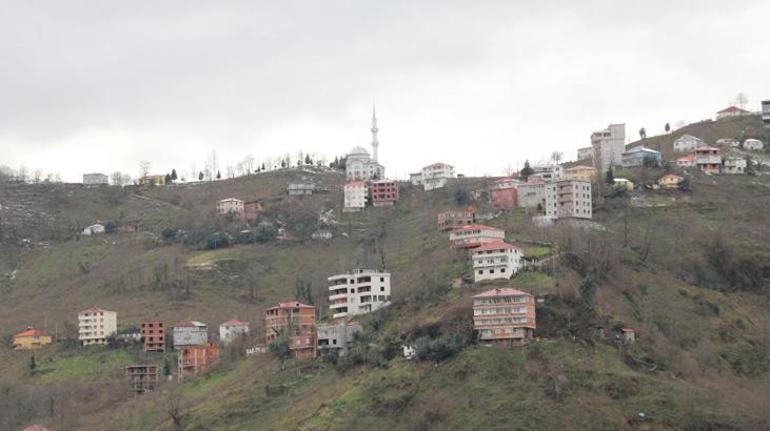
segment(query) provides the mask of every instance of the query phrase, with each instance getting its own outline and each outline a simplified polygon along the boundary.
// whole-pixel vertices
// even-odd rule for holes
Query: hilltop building
[[[385,178],[385,168],[378,161],[378,151],[379,143],[377,137],[378,131],[376,113],[373,107],[373,112],[371,129],[372,137],[372,156],[362,147],[358,146],[353,148],[348,154],[346,158],[346,177],[348,181],[354,181],[358,180],[363,181],[382,179]]]
[[[542,180],[546,182],[556,181],[562,179],[563,175],[563,169],[561,165],[555,164],[546,164],[542,165],[534,165],[531,167],[533,172],[528,179],[538,179]]]
[[[617,166],[622,164],[622,160],[621,156],[625,149],[625,124],[611,124],[605,129],[597,131],[592,133],[591,138],[594,166],[602,172],[606,172],[610,166]]]
[[[475,222],[475,217],[477,210],[474,206],[469,206],[462,209],[452,209],[438,213],[437,218],[437,222],[439,230],[444,231],[453,229],[472,224]]]
[[[410,174],[410,180],[413,185],[422,185],[424,190],[428,191],[444,187],[449,180],[456,177],[454,166],[443,163],[435,163],[430,165],[423,167],[420,173],[414,174]]]
[[[298,196],[311,195],[315,192],[316,188],[315,184],[309,183],[297,182],[295,183],[289,183],[287,187],[287,194],[290,196]]]
[[[720,148],[705,146],[704,147],[700,147],[695,150],[695,163],[699,170],[705,173],[714,174],[720,173],[722,162],[720,154]]]
[[[97,308],[89,308],[78,313],[78,323],[79,332],[78,339],[83,347],[96,344],[106,344],[109,337],[117,332],[117,313],[113,311],[108,311]]]
[[[244,321],[234,319],[222,323],[219,327],[219,338],[221,343],[228,344],[249,333],[249,323]]]
[[[303,359],[316,357],[316,307],[294,301],[281,303],[265,310],[266,345],[270,345],[283,333],[289,338],[290,347],[293,357]]]
[[[88,174],[83,174],[83,184],[87,186],[102,185],[108,185],[109,183],[108,177],[106,174],[98,173],[92,173]]]
[[[673,150],[680,153],[685,152],[691,152],[698,148],[702,147],[707,145],[703,140],[694,136],[687,134],[685,134],[676,139],[673,143]]]
[[[503,241],[498,241],[484,244],[472,250],[472,255],[474,278],[476,282],[501,279],[510,279],[521,267],[521,261],[522,253],[521,249]]]
[[[344,185],[344,203],[343,212],[356,212],[361,211],[366,207],[368,191],[368,186],[364,181],[357,180],[353,181],[350,181]]]
[[[239,199],[233,198],[227,198],[221,200],[217,202],[216,206],[216,210],[218,215],[227,215],[231,214],[238,219],[242,219],[245,211],[244,206],[244,201]]]
[[[579,148],[577,151],[577,160],[582,161],[588,160],[592,160],[593,158],[593,147],[589,147]]]
[[[565,169],[564,170],[563,178],[567,180],[575,180],[582,181],[591,182],[595,179],[597,175],[597,169],[591,166],[582,165],[578,165],[573,167]]]
[[[335,319],[341,319],[371,312],[386,306],[390,304],[391,290],[391,276],[389,272],[380,271],[369,269],[354,269],[349,273],[339,274],[328,277],[329,288],[329,307]]]
[[[362,327],[360,323],[355,321],[350,321],[346,322],[343,318],[335,322],[320,324],[317,325],[317,347],[319,355],[335,350],[339,356],[345,356],[352,345],[354,334],[362,331]]]
[[[505,239],[505,232],[501,229],[478,224],[468,225],[451,231],[449,238],[452,248],[475,248],[487,243],[501,241]]]
[[[52,343],[52,336],[31,327],[26,328],[28,329],[14,335],[12,339],[12,348],[15,350],[34,350],[39,349],[47,345]]]
[[[592,219],[592,206],[591,183],[581,181],[565,180],[552,183],[546,184],[545,210],[546,216],[552,219],[573,218]]]
[[[746,150],[758,151],[762,151],[764,148],[764,144],[761,140],[757,139],[746,139],[743,143],[743,148]]]
[[[178,371],[177,371],[179,381],[182,381],[186,376],[195,375],[206,371],[212,366],[219,362],[220,356],[220,349],[216,344],[210,343],[205,343],[202,345],[194,345],[182,347],[179,351],[177,361]]]
[[[139,185],[147,186],[148,185],[166,185],[166,174],[151,174],[140,178],[139,181]]]
[[[205,345],[208,341],[208,328],[206,324],[198,321],[184,321],[176,324],[173,328],[173,345],[176,350],[191,346],[200,346]]]
[[[146,321],[141,323],[141,335],[143,342],[143,347],[145,352],[156,351],[161,352],[165,352],[166,347],[165,328],[165,324],[161,321],[154,320],[152,321]]]
[[[473,297],[474,330],[478,332],[480,341],[485,344],[522,345],[531,340],[536,326],[536,314],[534,297],[530,294],[513,288],[502,288],[489,290]]]
[[[399,186],[397,182],[393,180],[376,180],[369,183],[369,192],[371,200],[373,206],[377,207],[386,206],[393,206],[399,198]]]
[[[156,365],[134,365],[125,367],[125,376],[131,391],[137,394],[153,391],[158,387],[160,380],[160,368]]]
[[[662,165],[662,157],[660,152],[643,146],[639,146],[622,153],[622,164],[624,168],[632,168],[644,166],[653,167],[658,167]]]
[[[741,108],[735,106],[731,106],[717,112],[716,116],[717,120],[725,118],[738,116],[749,115],[752,113]]]

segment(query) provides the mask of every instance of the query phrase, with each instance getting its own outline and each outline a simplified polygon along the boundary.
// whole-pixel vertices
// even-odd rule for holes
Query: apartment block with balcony
[[[545,212],[546,217],[554,220],[567,218],[592,219],[592,206],[591,183],[582,181],[565,180],[546,185],[546,195]]]
[[[534,297],[530,294],[513,288],[503,288],[486,291],[473,297],[473,309],[474,329],[478,334],[480,341],[485,344],[522,345],[530,341],[536,328],[536,314]]]
[[[368,186],[364,181],[356,180],[346,183],[343,189],[344,195],[344,201],[343,212],[357,212],[362,211],[366,207],[368,195]]]
[[[594,166],[602,172],[606,172],[610,166],[618,166],[622,164],[622,153],[625,152],[625,124],[611,124],[605,129],[591,133],[591,141],[593,153]]]
[[[647,148],[643,146],[639,146],[622,153],[622,163],[624,168],[632,168],[645,166],[648,167],[658,167],[662,165],[662,156],[659,151]]]
[[[369,269],[355,269],[349,273],[339,274],[328,277],[329,291],[329,306],[334,319],[343,319],[377,310],[390,304],[391,290],[391,273]]]
[[[474,279],[477,282],[504,279],[509,279],[520,270],[521,266],[522,251],[517,247],[502,241],[484,244],[472,250],[472,256]]]
[[[721,171],[722,161],[719,148],[707,146],[703,146],[695,149],[694,156],[695,154],[695,164],[699,170],[705,173],[712,174],[719,174]]]
[[[564,179],[570,180],[574,180],[592,182],[597,176],[597,169],[591,166],[579,165],[564,170]]]
[[[294,301],[280,303],[265,310],[266,345],[272,344],[280,335],[285,334],[289,339],[290,347],[293,357],[303,359],[316,357],[316,307]]]
[[[109,311],[96,308],[89,308],[78,313],[78,339],[82,346],[87,346],[97,344],[106,344],[109,337],[117,332],[117,313],[113,311]]]
[[[540,165],[534,165],[531,167],[533,172],[528,179],[540,179],[546,182],[556,181],[562,179],[563,175],[563,166],[556,164],[544,164]]]
[[[438,213],[437,216],[437,221],[438,229],[442,231],[450,230],[474,223],[477,210],[474,206],[469,206],[462,209],[452,209]]]
[[[501,229],[479,224],[465,225],[450,232],[449,237],[452,248],[475,248],[487,243],[501,241],[505,240],[505,232]]]
[[[456,177],[455,168],[451,165],[443,163],[436,163],[423,167],[419,175],[409,176],[413,184],[417,183],[423,185],[424,190],[428,191],[444,187],[447,184],[448,180]]]
[[[377,207],[386,206],[392,206],[399,200],[399,186],[397,182],[393,180],[376,180],[369,183],[369,192],[371,200],[373,206]]]
[[[151,321],[146,321],[141,323],[141,334],[143,342],[144,351],[147,352],[154,351],[161,352],[165,352],[166,347],[165,326],[164,322],[156,320]]]

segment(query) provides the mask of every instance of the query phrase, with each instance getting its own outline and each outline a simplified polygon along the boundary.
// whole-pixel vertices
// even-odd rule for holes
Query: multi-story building
[[[577,160],[582,161],[588,160],[592,160],[593,158],[593,147],[585,147],[583,148],[579,148],[577,151]]]
[[[478,224],[464,226],[451,231],[449,238],[452,247],[457,248],[475,248],[486,243],[501,241],[505,239],[505,232],[501,229]]]
[[[235,319],[233,319],[222,323],[219,327],[219,334],[220,342],[224,344],[228,344],[243,336],[247,335],[249,332],[249,323]]]
[[[714,174],[720,173],[722,162],[720,154],[720,149],[715,147],[706,146],[700,147],[695,150],[695,163],[699,170],[705,173]]]
[[[592,219],[592,206],[591,183],[580,181],[565,180],[552,183],[546,184],[546,192],[545,215],[552,219],[575,218]]]
[[[216,206],[216,210],[218,215],[227,215],[232,214],[235,218],[242,219],[244,212],[244,201],[239,199],[233,198],[227,198],[221,200],[217,202]]]
[[[722,173],[727,174],[746,174],[747,162],[746,158],[737,157],[728,157],[723,160]]]
[[[190,346],[197,346],[206,345],[208,342],[208,328],[206,324],[196,321],[184,321],[176,324],[173,328],[173,342],[174,348],[178,350]]]
[[[573,167],[564,169],[563,178],[569,180],[574,180],[591,182],[595,179],[597,175],[597,169],[591,166],[582,165],[578,165]]]
[[[343,212],[356,212],[361,211],[366,207],[368,191],[368,186],[364,181],[356,180],[355,181],[351,181],[345,184],[344,189],[344,203]]]
[[[12,348],[15,350],[33,350],[41,348],[46,345],[52,343],[52,337],[46,333],[28,326],[27,329],[14,335],[12,339]]]
[[[377,207],[382,206],[393,206],[399,198],[399,186],[397,182],[393,180],[376,180],[369,183],[369,192],[373,206]]]
[[[265,311],[266,345],[272,344],[282,333],[288,337],[292,354],[296,358],[312,358],[316,356],[316,307],[295,301],[291,302],[280,303],[270,308]]]
[[[563,175],[563,166],[556,164],[546,164],[542,165],[534,165],[531,167],[533,172],[528,179],[540,179],[546,182],[554,181],[562,179]]]
[[[312,195],[316,189],[316,185],[311,183],[289,183],[287,187],[287,194],[291,196],[295,196]]]
[[[597,131],[592,133],[591,138],[594,166],[602,172],[606,172],[610,166],[617,166],[622,164],[622,160],[621,156],[625,149],[625,124],[611,124],[605,129]]]
[[[153,391],[158,387],[160,380],[160,368],[156,365],[134,365],[125,367],[125,376],[131,391],[138,394]]]
[[[744,109],[735,106],[731,106],[717,112],[716,116],[717,120],[725,118],[739,116],[748,115],[752,114],[750,112]]]
[[[117,332],[117,313],[113,311],[108,311],[97,308],[89,308],[78,313],[79,327],[79,340],[82,346],[86,346],[96,344],[106,344],[109,337]]]
[[[502,288],[486,291],[473,297],[474,330],[478,331],[480,342],[488,344],[522,345],[531,340],[536,326],[536,314],[534,297],[530,294],[513,288]]]
[[[166,185],[166,174],[149,174],[139,179],[139,185]]]
[[[763,120],[764,127],[770,127],[770,100],[765,100],[761,102],[762,121]]]
[[[743,149],[747,150],[758,151],[762,151],[764,147],[764,143],[761,140],[757,139],[746,139],[743,143]]]
[[[673,148],[674,152],[682,153],[691,152],[697,148],[702,147],[707,145],[703,140],[697,137],[687,134],[685,134],[676,139],[673,143]]]
[[[425,191],[428,191],[444,187],[449,180],[456,177],[454,166],[443,163],[436,163],[423,167],[419,174],[410,175],[410,179],[414,185],[422,184]]]
[[[362,331],[362,327],[360,323],[355,321],[346,321],[342,319],[334,322],[319,324],[317,326],[317,347],[319,355],[325,352],[336,351],[339,356],[345,356],[352,345],[354,334]]]
[[[519,184],[517,187],[517,199],[519,207],[530,208],[544,207],[545,203],[545,182],[540,179],[533,179],[525,183]]]
[[[469,206],[462,209],[452,209],[438,213],[437,218],[437,222],[439,230],[444,231],[453,229],[472,224],[475,222],[475,217],[477,210],[474,206]]]
[[[98,185],[107,185],[109,182],[107,174],[97,173],[91,173],[89,174],[83,174],[83,184],[87,186]]]
[[[141,336],[143,341],[144,352],[154,351],[165,352],[166,346],[165,329],[165,325],[163,321],[152,320],[154,321],[146,321],[141,323]]]
[[[521,249],[503,241],[484,244],[472,250],[472,255],[474,278],[476,282],[501,279],[510,279],[521,267],[521,261],[522,253]]]
[[[639,146],[622,153],[622,165],[626,168],[632,168],[644,166],[651,167],[659,167],[662,163],[662,157],[660,152],[643,146]]]
[[[335,319],[341,319],[371,312],[386,306],[390,304],[391,288],[391,273],[369,269],[355,269],[348,273],[335,275],[328,277],[329,288],[329,307]]]
[[[264,210],[263,202],[259,200],[244,202],[243,221],[250,222],[255,221]]]
[[[675,164],[679,167],[684,169],[694,167],[696,158],[694,154],[688,154],[688,155],[680,157],[675,160]]]
[[[178,378],[181,382],[185,377],[198,374],[206,371],[212,366],[218,362],[220,358],[220,349],[216,344],[210,343],[205,343],[202,345],[198,345],[182,347],[178,353]]]
[[[491,202],[494,208],[501,209],[511,209],[517,206],[518,189],[513,185],[507,188],[497,187],[493,188],[490,192],[491,198]]]

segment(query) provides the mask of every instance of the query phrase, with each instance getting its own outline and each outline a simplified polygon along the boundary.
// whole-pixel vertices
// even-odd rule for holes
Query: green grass
[[[39,383],[48,384],[87,379],[91,380],[103,377],[121,375],[124,367],[133,363],[134,359],[128,352],[120,350],[112,351],[102,347],[91,347],[92,352],[81,351],[71,356],[54,358],[51,362],[44,362],[37,370]]]

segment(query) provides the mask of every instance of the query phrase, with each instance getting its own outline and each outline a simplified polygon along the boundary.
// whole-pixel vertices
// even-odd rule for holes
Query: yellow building
[[[667,174],[663,176],[658,180],[659,187],[667,189],[678,188],[683,179],[681,176],[673,174]]]
[[[148,175],[139,179],[140,185],[165,185],[166,181],[166,175]]]
[[[13,336],[13,348],[16,350],[27,350],[38,349],[48,344],[52,343],[52,337],[36,329],[30,327],[25,330]]]
[[[578,165],[564,170],[564,175],[565,179],[570,180],[575,180],[579,181],[592,182],[596,176],[597,172],[594,167],[582,165]]]

